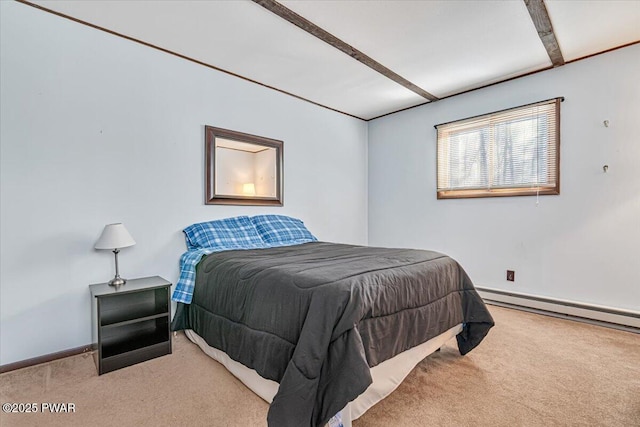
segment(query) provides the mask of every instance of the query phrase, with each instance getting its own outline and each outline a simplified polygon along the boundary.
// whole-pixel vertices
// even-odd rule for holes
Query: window
[[[559,195],[559,137],[560,103],[564,98],[554,99],[448,123],[437,125],[437,199],[480,197],[537,195]]]

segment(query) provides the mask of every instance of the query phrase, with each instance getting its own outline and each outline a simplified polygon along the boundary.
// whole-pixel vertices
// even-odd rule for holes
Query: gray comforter
[[[369,368],[401,352],[430,339],[460,323],[464,323],[464,329],[457,337],[459,351],[465,355],[482,340],[494,322],[465,272],[454,260],[437,252],[418,250],[377,248],[315,242],[294,246],[255,250],[244,250],[215,253],[204,258],[197,267],[194,297],[191,305],[180,304],[172,325],[173,330],[192,328],[212,346],[224,351],[233,359],[255,370],[263,377],[279,382],[280,387],[270,407],[268,420],[269,426],[320,426],[368,387],[371,381]]]

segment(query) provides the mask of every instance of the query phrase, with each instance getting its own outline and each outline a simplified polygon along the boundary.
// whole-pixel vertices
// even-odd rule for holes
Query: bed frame
[[[349,403],[342,411],[342,421],[344,427],[352,427],[352,421],[360,417],[370,408],[394,391],[420,361],[443,346],[446,342],[453,338],[462,331],[462,323],[419,345],[401,353],[371,368],[373,383],[367,388],[365,392]],[[205,340],[192,330],[185,330],[185,335],[208,355],[223,365],[237,378],[256,394],[270,404],[278,390],[279,383],[261,377],[257,372],[233,360],[224,352],[208,345]]]

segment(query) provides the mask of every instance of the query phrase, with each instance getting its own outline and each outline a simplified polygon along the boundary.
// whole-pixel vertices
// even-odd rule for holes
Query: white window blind
[[[559,136],[560,104],[562,97],[550,100],[453,122],[437,125],[437,198],[485,197],[546,194],[559,194]]]

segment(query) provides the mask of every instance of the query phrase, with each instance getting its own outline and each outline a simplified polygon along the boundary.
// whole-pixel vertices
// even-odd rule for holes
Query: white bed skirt
[[[462,323],[418,346],[397,355],[371,368],[373,383],[359,396],[348,404],[342,411],[342,420],[344,427],[351,427],[351,421],[358,418],[374,405],[394,391],[417,364],[430,354],[434,352],[452,338],[462,331]],[[224,352],[208,345],[204,339],[191,330],[185,330],[187,337],[196,344],[208,355],[223,365],[236,377],[250,389],[270,404],[278,390],[279,383],[263,378],[255,371],[233,360]]]

